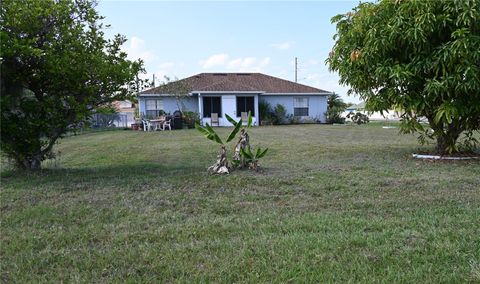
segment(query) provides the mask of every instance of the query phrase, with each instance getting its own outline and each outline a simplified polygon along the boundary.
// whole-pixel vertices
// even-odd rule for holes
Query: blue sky
[[[324,62],[332,46],[335,26],[330,23],[330,18],[340,13],[345,13],[358,4],[358,1],[297,1],[293,2],[253,1],[215,1],[207,2],[193,1],[187,2],[183,1],[169,2],[165,1],[101,0],[98,6],[99,13],[106,17],[104,22],[112,25],[107,31],[108,36],[119,33],[124,35],[129,39],[124,48],[132,59],[143,58],[149,79],[155,73],[160,83],[165,75],[182,78],[203,72],[260,72],[294,81],[294,58],[298,56],[298,82],[304,84],[339,93],[347,102],[358,102],[358,98],[346,96],[347,87],[338,85],[338,75],[329,72]]]

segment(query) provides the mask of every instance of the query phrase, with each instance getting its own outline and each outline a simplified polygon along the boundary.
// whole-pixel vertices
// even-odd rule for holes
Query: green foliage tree
[[[366,109],[373,111],[382,111],[399,108],[403,109],[402,122],[402,132],[420,132],[419,140],[423,142],[427,138],[436,139],[436,151],[441,154],[455,151],[457,139],[463,131],[469,134],[480,129],[480,4],[478,0],[451,1],[447,0],[428,1],[412,0],[383,0],[376,3],[361,3],[350,12],[332,17],[332,22],[336,23],[337,33],[334,37],[336,41],[327,61],[330,69],[339,73],[341,83],[350,86],[349,94],[356,93],[366,102]],[[424,117],[428,120],[429,128],[419,123],[419,117]]]
[[[4,0],[0,6],[1,72],[1,147],[3,152],[15,161],[18,167],[25,169],[39,169],[42,161],[52,155],[52,148],[57,140],[70,130],[85,121],[95,108],[129,97],[142,85],[143,81],[138,80],[138,73],[143,72],[142,61],[128,61],[126,53],[121,51],[121,45],[127,40],[123,36],[117,35],[112,39],[105,39],[103,19],[95,10],[96,3],[92,0]]]
[[[348,106],[338,94],[334,93],[328,96],[326,117],[327,123],[344,123],[346,119],[341,116],[347,107]]]

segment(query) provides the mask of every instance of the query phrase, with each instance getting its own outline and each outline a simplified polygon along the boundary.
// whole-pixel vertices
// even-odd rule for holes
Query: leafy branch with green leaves
[[[462,135],[471,140],[473,132],[480,132],[480,17],[479,1],[424,1],[382,0],[374,3],[367,2],[361,3],[350,12],[333,17],[331,22],[336,24],[335,44],[326,61],[331,71],[339,72],[340,83],[350,87],[348,94],[358,94],[366,103],[366,110],[383,112],[392,109],[402,109],[401,132],[406,133],[420,132],[420,142],[424,142],[429,138],[435,139],[437,144],[435,150],[439,155],[458,151],[457,142]],[[428,126],[419,122],[424,119],[428,120]]]

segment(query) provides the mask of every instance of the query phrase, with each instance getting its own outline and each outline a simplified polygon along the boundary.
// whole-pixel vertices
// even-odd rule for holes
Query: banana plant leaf
[[[262,151],[261,152],[259,147],[257,150],[256,158],[259,159],[266,155],[266,154],[268,150],[268,148],[267,148]]]
[[[211,134],[213,139],[210,139],[218,143],[223,145],[224,144],[220,137],[217,134],[211,126],[210,126],[207,122],[205,127]]]
[[[248,114],[248,119],[247,128],[250,128],[252,125],[253,121],[251,113],[251,111],[249,111]]]
[[[237,121],[236,121],[231,117],[227,114],[225,114],[226,117],[228,121],[234,125],[236,127],[238,123]],[[241,126],[241,122],[240,120],[240,124]]]
[[[242,120],[240,119],[238,123],[237,122],[234,128],[228,137],[226,141],[227,143],[234,139],[236,135],[239,131],[242,125]],[[226,115],[228,120],[229,116],[227,115]]]
[[[252,159],[251,150],[249,154],[247,150],[246,152],[243,148],[240,148],[241,155],[243,156],[247,159],[251,160]]]
[[[207,122],[205,127],[200,126],[198,123],[195,123],[195,128],[204,135],[207,139],[211,140],[220,144],[223,144],[223,142],[217,134],[210,126]]]
[[[210,132],[201,126],[196,122],[195,124],[195,128],[200,132],[206,136],[207,136],[211,133]]]

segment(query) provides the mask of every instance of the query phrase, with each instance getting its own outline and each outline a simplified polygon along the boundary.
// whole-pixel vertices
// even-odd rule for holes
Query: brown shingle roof
[[[202,73],[183,79],[179,81],[190,87],[191,91],[215,91],[219,92],[224,91],[246,91],[250,92],[255,91],[269,93],[328,93],[328,91],[308,86],[271,76],[260,73]],[[163,94],[164,86],[160,86],[155,88],[149,89],[142,92],[139,94]]]

